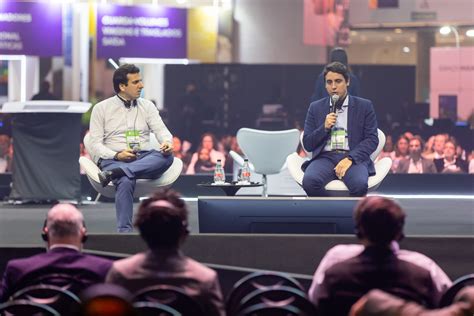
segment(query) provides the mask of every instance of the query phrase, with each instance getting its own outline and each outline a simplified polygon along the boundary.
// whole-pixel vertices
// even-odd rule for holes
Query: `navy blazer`
[[[5,270],[0,290],[0,302],[5,301],[26,282],[45,274],[54,273],[65,273],[74,275],[79,280],[84,282],[84,286],[91,284],[104,282],[107,273],[112,265],[112,261],[102,258],[85,254],[70,248],[62,247],[58,247],[37,255],[26,258],[17,259],[9,261]]]
[[[367,166],[370,175],[375,175],[375,169],[370,156],[375,150],[378,144],[377,122],[375,112],[371,101],[360,97],[349,96],[348,115],[347,125],[349,146],[350,150],[349,154],[352,158],[354,164],[363,164]],[[325,119],[330,111],[330,96],[311,103],[307,113],[304,128],[303,145],[307,151],[312,152],[312,159],[301,166],[303,170],[322,152],[330,136],[330,131],[326,130],[324,126]]]

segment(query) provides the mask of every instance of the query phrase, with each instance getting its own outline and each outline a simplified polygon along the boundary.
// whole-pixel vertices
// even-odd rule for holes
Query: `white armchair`
[[[392,161],[388,156],[375,162],[374,165],[376,172],[375,176],[370,176],[368,180],[368,190],[372,191],[376,190],[389,171],[392,163]],[[287,157],[287,165],[290,173],[296,182],[301,186],[303,181],[304,173],[301,169],[303,162],[309,158],[300,157],[296,152]],[[348,189],[344,183],[340,180],[334,180],[325,185],[325,190],[331,195],[341,196],[342,195],[348,195]],[[378,133],[379,143],[375,151],[370,156],[371,160],[374,161],[380,153],[385,144],[385,134],[378,128]],[[301,138],[302,140],[302,133]]]
[[[135,186],[134,197],[140,197],[145,196],[157,189],[157,188],[171,186],[179,176],[183,167],[182,161],[178,158],[174,157],[173,162],[169,169],[167,169],[159,179],[138,179]],[[98,175],[100,171],[99,167],[90,159],[85,157],[80,157],[79,160],[80,165],[85,171],[89,181],[93,187],[99,194],[96,199],[97,200],[101,194],[112,199],[115,195],[115,186],[110,182],[106,187],[102,187],[99,180]],[[153,148],[159,149],[159,145],[154,134],[150,134],[150,143]],[[89,134],[86,134],[84,138],[84,147],[89,151],[91,147]]]
[[[299,140],[299,131],[295,129],[279,131],[268,131],[245,128],[241,128],[237,133],[237,141],[244,154],[249,160],[249,164],[252,172],[262,174],[263,189],[262,196],[267,196],[267,175],[276,174],[280,172],[285,166],[285,160],[287,156],[297,148]],[[236,163],[240,165],[243,164],[243,159],[238,153],[231,151],[230,154]]]

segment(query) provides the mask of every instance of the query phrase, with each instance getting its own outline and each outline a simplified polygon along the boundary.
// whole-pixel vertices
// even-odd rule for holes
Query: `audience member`
[[[356,302],[352,307],[349,316],[436,316],[466,316],[474,314],[474,303],[473,299],[474,293],[474,286],[463,288],[456,297],[454,303],[450,306],[441,309],[429,310],[419,304],[399,298],[384,292],[376,289],[371,291]]]
[[[210,158],[212,163],[215,165],[220,158],[222,165],[225,165],[225,155],[217,150],[217,143],[215,137],[212,133],[205,133],[202,137],[200,146],[197,148],[207,148],[210,152]],[[195,165],[198,160],[199,156],[198,152],[195,152],[192,156],[191,161],[188,167],[186,174],[196,174]]]
[[[435,136],[432,136],[428,138],[428,140],[425,144],[423,150],[422,156],[426,159],[433,159],[429,157],[433,157],[434,153],[434,142]]]
[[[446,134],[438,134],[434,137],[433,146],[433,153],[430,155],[426,155],[425,158],[430,159],[439,159],[444,157],[444,148],[445,144],[448,139],[448,135]]]
[[[438,172],[441,173],[468,173],[468,166],[466,161],[456,156],[456,144],[454,140],[449,140],[445,142],[444,147],[443,154],[444,158],[434,159],[434,163]]]
[[[210,153],[208,149],[206,148],[202,148],[198,150],[199,156],[198,160],[195,165],[195,173],[200,173],[209,174],[213,173],[215,168],[215,164],[212,163],[210,159]]]
[[[312,97],[311,95],[310,103],[321,99],[328,96],[328,92],[326,91],[326,87],[324,75],[324,71],[319,74],[319,75],[316,81],[314,91]],[[330,53],[329,59],[329,63],[336,62],[340,62],[349,69],[347,53],[343,48],[339,47],[335,47]],[[351,72],[349,72],[348,89],[349,95],[354,96],[360,96],[360,83],[358,78]]]
[[[188,234],[187,225],[188,212],[185,203],[178,194],[171,190],[157,191],[151,198],[142,202],[136,215],[135,224],[149,249],[146,251],[115,262],[107,277],[107,282],[120,285],[132,292],[143,289],[144,287],[161,284],[177,286],[181,288],[189,295],[201,303],[205,310],[207,315],[224,315],[224,304],[216,272],[194,260],[185,256],[180,249]]]
[[[391,154],[394,149],[392,136],[390,135],[386,135],[386,141],[384,146],[381,152],[377,158],[376,157],[376,161],[386,157],[391,157]]]
[[[11,144],[11,140],[9,136],[1,133],[0,138],[0,173],[1,173],[11,172],[12,154],[11,156],[10,148]]]
[[[190,154],[187,150],[185,151],[183,147],[183,144],[180,138],[174,135],[173,140],[173,156],[182,160],[183,164],[182,174],[186,171],[191,159],[191,155]]]
[[[403,159],[408,158],[408,147],[409,141],[407,137],[403,135],[402,135],[398,138],[394,151],[389,155],[392,160],[391,172],[395,173],[398,167],[399,162]]]
[[[58,98],[50,92],[50,84],[48,81],[44,81],[40,83],[40,88],[39,92],[32,97],[32,100],[58,100]]]
[[[422,157],[421,152],[423,145],[423,141],[420,136],[416,135],[411,138],[409,142],[409,157],[401,160],[400,161],[397,168],[396,173],[422,174],[431,173],[437,173],[437,170],[432,160],[426,159]]]
[[[320,310],[322,315],[347,315],[352,305],[361,297],[372,289],[379,289],[400,297],[426,306],[430,308],[437,306],[442,295],[452,282],[434,261],[420,253],[400,249],[398,243],[403,237],[403,229],[405,218],[405,214],[401,207],[393,200],[377,196],[370,196],[360,201],[356,207],[354,214],[356,233],[362,244],[358,245],[339,245],[329,250],[322,260],[315,273],[309,293],[310,300],[314,302]]]
[[[474,159],[471,159],[469,163],[469,168],[468,173],[470,174],[474,174]]]
[[[87,234],[82,213],[72,205],[68,204],[56,204],[48,213],[42,233],[42,238],[46,241],[48,251],[31,257],[12,260],[8,263],[4,273],[0,293],[0,301],[5,301],[17,290],[24,284],[31,281],[40,276],[52,273],[63,273],[76,276],[79,281],[83,283],[84,287],[96,283],[103,282],[107,273],[113,263],[106,259],[90,255],[86,255],[81,252],[83,243],[86,239]]]

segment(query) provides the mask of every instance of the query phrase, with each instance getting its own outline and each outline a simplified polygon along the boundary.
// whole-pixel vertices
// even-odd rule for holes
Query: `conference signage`
[[[0,1],[0,54],[15,55],[27,55],[47,57],[62,55],[62,5],[59,3],[42,3],[28,2],[6,1]]]
[[[186,9],[173,8],[149,5],[137,6],[123,6],[111,4],[99,4],[97,11],[97,57],[102,58],[119,58],[123,57],[142,58],[186,58],[187,47],[186,46],[187,33],[186,31],[187,13]]]

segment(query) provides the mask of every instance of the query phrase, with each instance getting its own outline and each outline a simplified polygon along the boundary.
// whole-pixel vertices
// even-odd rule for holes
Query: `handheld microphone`
[[[339,95],[335,94],[334,93],[331,97],[332,104],[331,107],[331,111],[334,113],[336,113],[336,104],[339,100]]]

